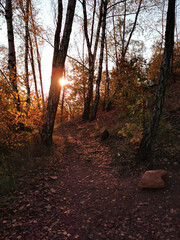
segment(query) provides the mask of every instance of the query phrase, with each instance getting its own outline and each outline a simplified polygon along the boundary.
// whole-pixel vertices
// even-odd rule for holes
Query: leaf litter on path
[[[92,239],[101,240],[142,239],[146,240],[159,239],[166,239],[173,240],[178,239],[178,212],[179,204],[177,200],[177,191],[175,183],[172,182],[171,187],[158,191],[141,191],[136,188],[141,174],[135,169],[125,173],[123,176],[118,175],[119,169],[108,164],[112,162],[112,153],[106,144],[99,147],[97,152],[99,144],[95,138],[88,137],[88,133],[92,130],[93,124],[89,124],[87,130],[84,123],[76,122],[64,124],[58,128],[56,133],[62,136],[56,139],[56,144],[60,141],[67,145],[62,148],[67,150],[61,155],[55,155],[61,158],[58,164],[53,165],[53,160],[49,168],[43,172],[37,172],[33,178],[21,179],[22,185],[20,191],[16,191],[12,199],[2,196],[7,203],[1,212],[0,235],[0,239],[28,239],[26,240],[49,239],[72,240],[76,239],[85,240]],[[82,129],[80,134],[78,129]],[[175,175],[176,171],[172,170]]]

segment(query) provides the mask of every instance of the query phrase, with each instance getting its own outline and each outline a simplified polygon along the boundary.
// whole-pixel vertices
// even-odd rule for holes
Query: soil
[[[59,126],[56,130],[56,135],[54,138],[55,149],[59,149],[59,155],[54,155],[52,162],[54,162],[41,172],[39,168],[35,172],[31,172],[31,178],[25,176],[21,178],[20,189],[14,192],[13,197],[4,199],[6,202],[5,206],[1,208],[1,232],[0,239],[21,239],[32,240],[45,239],[70,240],[79,239],[83,240],[94,239],[118,240],[139,239],[153,240],[157,239],[176,240],[180,239],[178,234],[179,206],[179,202],[177,162],[168,164],[168,179],[166,179],[166,187],[162,189],[141,190],[137,188],[138,183],[144,170],[143,168],[130,167],[121,172],[122,166],[118,166],[111,164],[114,161],[112,152],[107,141],[112,142],[111,138],[101,142],[99,137],[90,137],[94,123],[85,123],[78,121],[74,121]]]
[[[168,170],[168,176],[165,180],[165,188],[159,189],[146,189],[142,190],[137,187],[142,175],[149,167],[146,163],[138,167],[134,165],[134,153],[136,149],[133,144],[128,144],[124,138],[114,133],[120,126],[116,126],[119,118],[117,112],[114,110],[109,113],[100,114],[97,121],[84,123],[78,120],[62,124],[56,128],[54,138],[54,144],[47,159],[46,155],[41,155],[36,157],[36,161],[43,160],[48,163],[43,166],[39,166],[35,169],[31,170],[19,179],[19,188],[14,191],[11,195],[2,194],[1,198],[0,213],[0,239],[6,240],[13,239],[38,240],[42,239],[57,240],[86,240],[90,239],[95,240],[132,240],[176,240],[180,239],[179,210],[180,205],[179,192],[179,172],[178,153],[179,149],[177,141],[178,135],[175,140],[171,139],[166,141],[162,140],[156,147],[156,153],[155,158],[157,163],[154,168]],[[178,125],[179,106],[165,117],[177,127]],[[107,128],[111,135],[103,141],[101,141],[101,133]],[[174,92],[170,91],[170,105]]]

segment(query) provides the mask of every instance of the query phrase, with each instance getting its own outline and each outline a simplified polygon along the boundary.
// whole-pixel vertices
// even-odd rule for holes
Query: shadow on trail
[[[176,187],[159,191],[141,191],[136,187],[140,176],[134,174],[121,177],[117,176],[117,170],[108,164],[111,160],[111,156],[108,147],[100,144],[98,140],[90,136],[91,130],[90,123],[84,123],[76,121],[63,124],[59,126],[55,129],[54,144],[54,148],[59,155],[56,155],[58,162],[52,170],[48,169],[35,175],[29,181],[29,188],[26,187],[27,183],[24,181],[21,190],[14,193],[14,198],[2,209],[0,228],[0,239],[4,239],[49,240],[86,240],[90,239],[99,240],[127,240],[131,239],[138,240],[167,239],[171,240],[178,239],[176,227],[178,226],[178,217],[175,197]]]

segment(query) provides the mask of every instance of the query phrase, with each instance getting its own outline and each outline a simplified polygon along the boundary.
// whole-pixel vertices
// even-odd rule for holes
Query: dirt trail
[[[178,207],[176,183],[173,180],[168,182],[168,187],[161,190],[152,190],[144,191],[137,189],[137,185],[140,178],[140,174],[128,174],[120,177],[116,168],[112,168],[109,164],[112,160],[111,154],[108,148],[94,138],[89,137],[91,130],[90,123],[72,122],[61,125],[56,131],[56,135],[54,139],[56,147],[60,147],[63,141],[65,145],[65,150],[60,156],[55,169],[33,174],[30,182],[27,187],[26,179],[22,184],[21,191],[17,191],[14,197],[7,206],[1,209],[3,213],[0,228],[0,239],[18,239],[37,240],[41,239],[60,240],[73,240],[77,239],[82,240],[94,239],[117,240],[139,239],[150,240],[160,239],[167,240],[174,240],[178,239]]]

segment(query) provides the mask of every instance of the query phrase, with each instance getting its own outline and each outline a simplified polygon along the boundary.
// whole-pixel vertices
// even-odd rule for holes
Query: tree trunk
[[[135,18],[131,32],[130,32],[128,40],[126,45],[122,53],[123,53],[122,57],[122,61],[120,62],[124,62],[125,56],[127,52],[131,39],[134,31],[136,27],[137,22],[141,7],[142,1],[143,0],[139,0],[139,3]]]
[[[82,51],[83,65],[83,102],[85,107],[86,92],[86,85],[85,70],[85,66],[84,68],[85,64],[85,56],[84,52],[85,42],[85,38],[83,34],[83,42]]]
[[[174,42],[174,32],[175,10],[175,0],[169,0],[168,6],[167,19],[166,27],[165,40],[165,47],[161,66],[158,86],[156,99],[156,103],[151,122],[149,126],[144,132],[136,158],[137,163],[141,162],[145,160],[149,160],[151,156],[151,149],[153,140],[154,140],[158,130],[159,124],[164,102],[164,98],[167,82],[168,68],[169,70],[170,60],[172,55]]]
[[[92,46],[93,37],[94,29],[95,13],[96,13],[96,0],[94,0],[94,2],[93,7],[94,5],[93,12],[92,24],[91,29],[91,34],[90,45]]]
[[[118,64],[119,66],[118,61],[118,56],[117,45],[116,34],[115,21],[114,17],[115,19],[114,14],[115,16],[114,11],[114,7],[113,10],[112,15],[113,13],[112,17],[113,25],[113,34],[114,46],[115,50],[114,48],[115,52],[116,62],[116,68],[118,72],[118,67],[119,69]]]
[[[123,28],[122,43],[122,51],[121,56],[122,54],[122,59],[126,58],[125,57],[125,40],[126,26],[126,17],[127,11],[126,4],[126,0],[124,2],[124,15],[123,24]]]
[[[93,106],[90,120],[92,121],[96,119],[96,116],[99,102],[100,96],[99,90],[101,81],[102,73],[103,56],[104,50],[105,37],[106,25],[106,20],[107,8],[108,0],[105,0],[104,3],[103,10],[103,14],[102,31],[101,44],[100,55],[99,64],[98,75],[96,83],[96,94],[94,104]]]
[[[76,0],[69,0],[67,9],[66,18],[63,35],[62,37],[61,44],[60,41],[61,26],[62,18],[62,0],[58,0],[58,19],[55,36],[54,45],[54,51],[53,62],[52,71],[51,82],[47,107],[47,113],[45,117],[45,122],[42,129],[41,136],[42,141],[45,145],[50,146],[52,143],[52,137],[55,119],[59,100],[60,88],[59,80],[62,78],[64,70],[64,65],[67,54],[68,47],[71,33],[74,14],[76,2]]]
[[[26,7],[24,19],[25,23],[25,82],[27,94],[27,99],[26,101],[29,105],[30,103],[30,94],[29,77],[28,60],[29,44],[29,8],[30,4],[29,0],[26,0]]]
[[[8,64],[9,72],[10,82],[12,89],[12,91],[16,94],[12,94],[14,95],[14,103],[17,110],[18,111],[20,111],[20,99],[18,90],[17,85],[17,75],[16,62],[16,58],[14,40],[14,36],[12,18],[12,5],[11,0],[6,0],[6,18],[7,26],[8,44],[8,49],[9,53],[8,60]]]
[[[34,34],[34,36],[36,47],[36,53],[38,66],[39,74],[40,83],[41,89],[42,102],[44,105],[44,98],[43,83],[42,77],[41,62],[41,57],[39,51],[37,40],[36,34]]]
[[[65,93],[65,87],[64,85],[62,90],[63,90],[62,96],[61,107],[60,121],[62,122],[63,120],[63,113],[64,107]]]
[[[32,42],[30,35],[29,36],[30,50],[30,58],[32,70],[34,82],[35,89],[35,93],[37,98],[38,103],[38,107],[40,108],[39,97],[37,85],[37,81],[35,68],[34,59],[33,47]]]
[[[98,43],[100,32],[101,25],[102,19],[102,12],[103,0],[101,0],[101,1],[98,24],[97,29],[96,36],[93,54],[91,49],[92,47],[92,35],[91,36],[91,40],[89,40],[88,31],[87,24],[88,26],[86,7],[86,1],[84,0],[83,1],[82,6],[83,4],[84,23],[84,32],[87,45],[89,61],[89,76],[87,93],[86,100],[85,100],[83,116],[82,117],[84,121],[88,120],[90,115],[91,105],[91,103],[93,95],[93,87],[94,73],[94,69],[97,51]],[[93,34],[92,32],[90,33]],[[93,29],[93,26],[92,27]]]
[[[36,48],[36,57],[38,65],[39,76],[41,89],[41,92],[42,102],[44,106],[44,97],[43,84],[42,77],[41,62],[41,56],[40,56],[38,44],[36,31],[37,31],[35,26],[34,19],[31,13],[31,17],[31,18],[33,30],[33,34]],[[33,11],[31,5],[30,6],[30,11],[32,12]]]
[[[93,94],[93,88],[94,72],[94,59],[92,54],[90,54],[89,57],[89,73],[88,86],[87,93],[85,101],[83,116],[83,120],[85,121],[89,119],[90,111],[90,107]]]
[[[109,77],[108,62],[108,53],[107,46],[107,42],[105,39],[106,54],[106,75],[105,90],[104,96],[103,107],[103,111],[105,111],[107,106],[107,104],[109,101]]]

